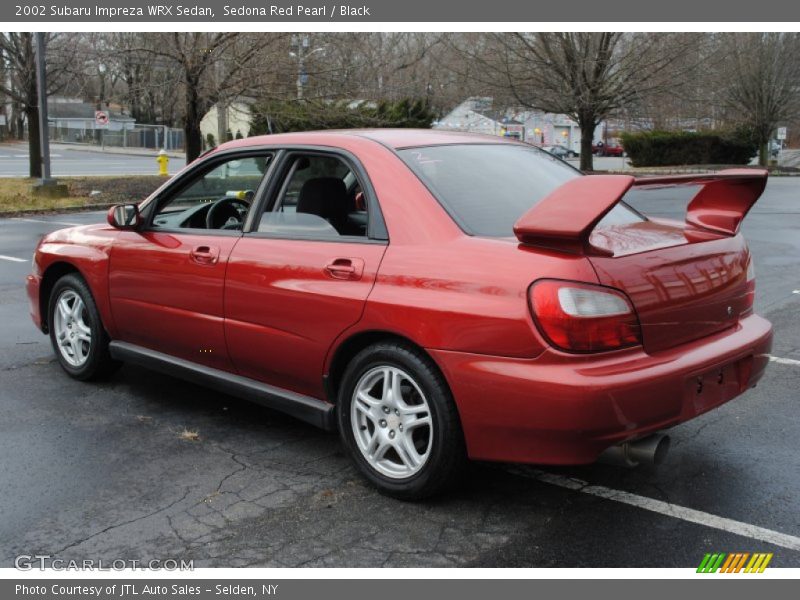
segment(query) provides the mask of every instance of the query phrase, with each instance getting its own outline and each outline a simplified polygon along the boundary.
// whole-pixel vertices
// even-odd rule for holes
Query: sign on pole
[[[778,140],[786,140],[787,136],[787,128],[785,127],[780,127],[778,128],[777,129],[777,134],[776,136]]]
[[[98,110],[99,111],[95,111],[95,121],[98,126],[104,126],[108,125],[109,121],[109,116],[107,112]]]

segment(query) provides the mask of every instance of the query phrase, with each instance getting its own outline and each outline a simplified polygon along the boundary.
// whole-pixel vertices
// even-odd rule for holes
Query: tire
[[[337,418],[342,442],[360,471],[381,493],[402,500],[420,500],[438,494],[455,485],[464,473],[467,463],[465,447],[459,416],[450,391],[441,374],[428,356],[415,348],[398,343],[383,342],[367,347],[354,357],[346,368],[338,393]],[[400,400],[384,391],[388,375],[391,389],[400,389]],[[367,457],[373,448],[374,459]],[[365,400],[365,389],[369,398]]]
[[[58,361],[66,373],[75,379],[83,381],[105,377],[117,370],[121,364],[111,358],[108,346],[110,340],[101,320],[96,304],[86,282],[80,275],[72,273],[60,278],[53,287],[48,303],[48,320],[51,342]],[[60,303],[64,310],[58,309]]]

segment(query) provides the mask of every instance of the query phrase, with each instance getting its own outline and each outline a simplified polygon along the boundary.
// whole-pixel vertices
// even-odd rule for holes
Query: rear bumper
[[[39,297],[41,282],[41,278],[33,274],[31,274],[26,277],[26,291],[28,298],[30,315],[34,323],[38,329],[42,330],[42,318],[40,308],[40,301]]]
[[[613,444],[682,423],[733,399],[759,380],[768,364],[772,341],[771,323],[756,315],[751,315],[726,331],[652,355],[639,348],[592,356],[573,356],[548,350],[535,359],[527,360],[434,350],[428,350],[445,373],[458,405],[470,457],[474,459],[549,464],[581,464],[593,462],[602,451]]]

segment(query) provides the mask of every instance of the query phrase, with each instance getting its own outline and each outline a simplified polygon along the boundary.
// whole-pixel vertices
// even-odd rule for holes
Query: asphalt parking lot
[[[19,554],[47,554],[66,559],[193,559],[196,566],[354,566],[613,567],[696,567],[706,552],[774,552],[771,566],[800,567],[800,479],[798,397],[800,386],[800,178],[774,178],[743,227],[757,263],[757,310],[775,324],[774,362],[758,387],[723,407],[670,431],[673,443],[667,462],[658,468],[628,470],[602,465],[560,469],[476,464],[463,488],[451,494],[419,505],[384,498],[362,482],[341,450],[336,436],[259,407],[136,367],[125,367],[105,384],[84,384],[69,379],[55,363],[48,340],[30,324],[23,285],[33,247],[43,233],[71,224],[100,221],[102,212],[0,220],[0,407],[0,566],[8,567]],[[646,213],[682,217],[682,201],[661,190],[635,202]],[[183,430],[197,431],[199,440],[184,440]]]

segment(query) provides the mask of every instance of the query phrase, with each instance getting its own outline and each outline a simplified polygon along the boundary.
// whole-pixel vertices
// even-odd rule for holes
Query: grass
[[[34,196],[30,188],[38,180],[27,178],[0,178],[0,214],[23,214],[27,212],[38,212],[82,209],[87,206],[108,205],[127,202],[138,202],[144,199],[166,180],[158,176],[97,176],[93,177],[59,177],[58,182],[68,185],[68,196],[64,198],[50,198]],[[101,193],[93,196],[92,191],[98,191]]]

